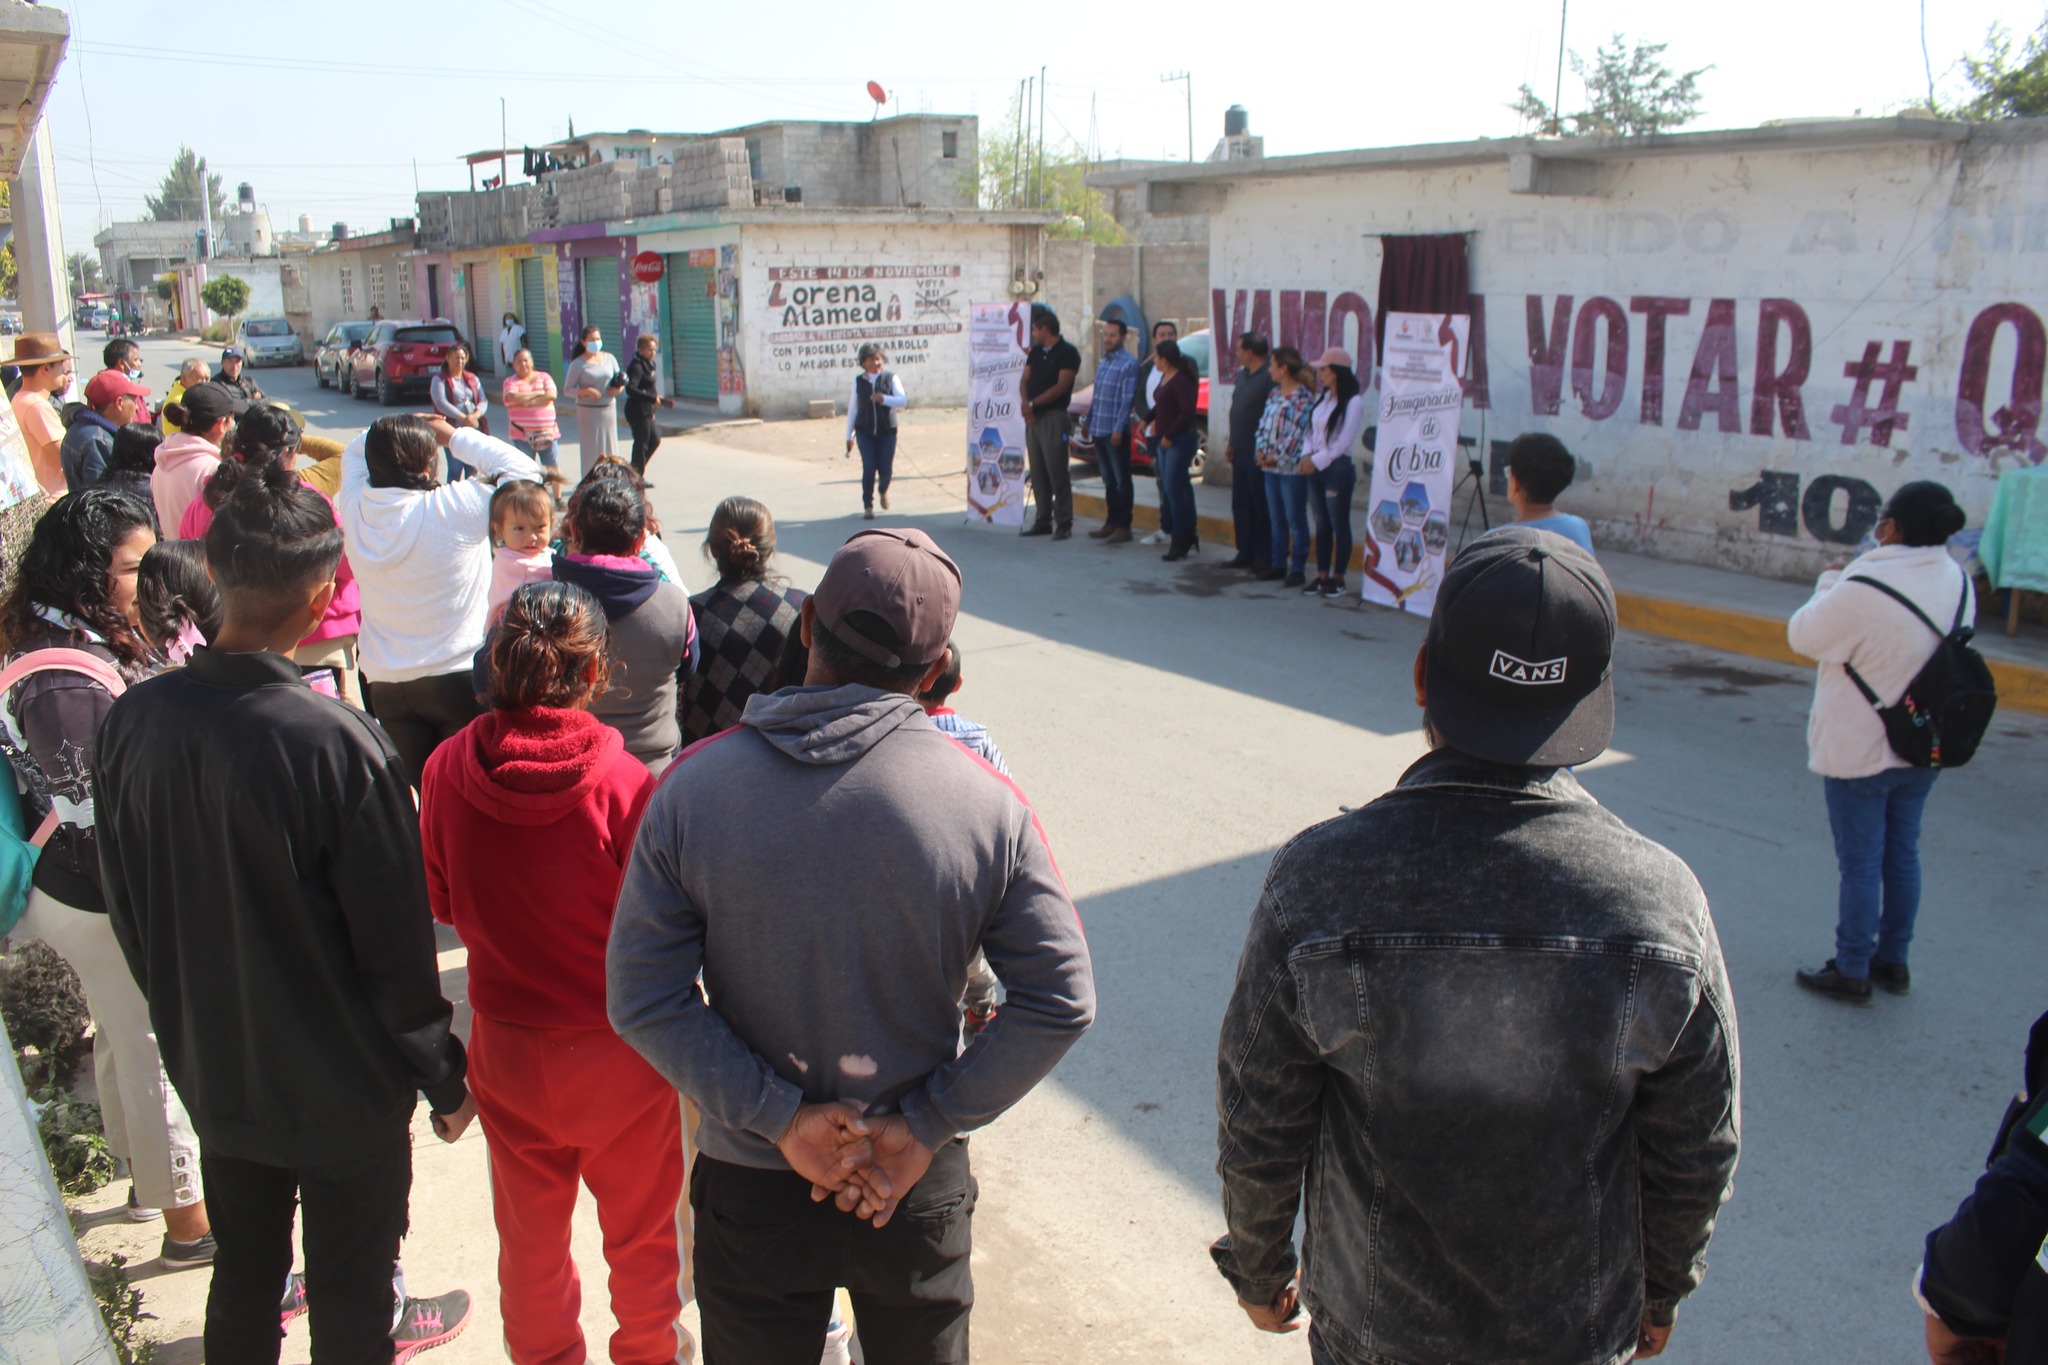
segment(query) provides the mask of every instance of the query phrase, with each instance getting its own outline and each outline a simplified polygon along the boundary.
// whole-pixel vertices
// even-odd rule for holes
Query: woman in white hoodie
[[[510,479],[540,481],[541,467],[510,444],[473,429],[458,429],[439,416],[394,415],[380,419],[345,449],[338,507],[350,564],[360,587],[362,612],[359,648],[368,711],[385,727],[416,785],[433,750],[481,714],[470,676],[472,658],[485,638],[492,571],[489,510],[496,483]],[[442,449],[475,471],[475,477],[446,485],[439,478]]]
[[[1946,633],[1952,622],[1974,623],[1974,602],[1969,580],[1944,546],[1967,520],[1948,489],[1938,483],[1918,480],[1895,491],[1874,530],[1878,547],[1821,575],[1813,597],[1788,623],[1791,648],[1820,662],[1808,732],[1810,769],[1822,776],[1840,874],[1835,956],[1820,968],[1797,971],[1798,984],[1822,995],[1867,1005],[1874,981],[1901,996],[1911,987],[1906,958],[1920,901],[1921,873],[1917,847],[1922,813],[1939,770],[1911,766],[1890,748],[1881,717],[1848,674],[1852,668],[1887,707],[1897,702],[1942,638],[1905,606],[1868,582],[1880,582],[1905,596]]]

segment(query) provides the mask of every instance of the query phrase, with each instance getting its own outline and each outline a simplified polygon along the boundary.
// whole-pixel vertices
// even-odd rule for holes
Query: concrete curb
[[[1625,628],[1729,652],[1808,667],[1812,662],[1795,654],[1786,642],[1784,621],[1747,612],[1616,589],[1620,624]],[[2038,714],[2048,714],[2048,669],[1986,656],[1997,686],[2001,707]],[[1234,523],[1216,516],[1198,516],[1199,536],[1206,543],[1234,546]],[[1073,497],[1076,515],[1107,516],[1107,507],[1102,497],[1076,492]],[[1132,509],[1134,526],[1156,530],[1159,516],[1155,506],[1139,504]],[[1354,547],[1351,569],[1363,572],[1363,547]]]

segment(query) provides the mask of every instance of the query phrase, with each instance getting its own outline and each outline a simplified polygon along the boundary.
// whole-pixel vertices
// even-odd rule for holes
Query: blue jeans
[[[1104,496],[1107,507],[1106,524],[1112,527],[1131,528],[1135,488],[1131,465],[1129,429],[1127,425],[1106,434],[1098,434],[1093,437],[1098,467],[1104,484]]]
[[[1172,503],[1168,491],[1162,443],[1157,438],[1145,437],[1145,448],[1150,460],[1158,494],[1159,528],[1161,533],[1171,536],[1175,534]]]
[[[1358,478],[1355,462],[1349,455],[1335,459],[1328,468],[1306,476],[1314,496],[1310,501],[1315,521],[1315,553],[1319,577],[1344,578],[1352,559],[1353,541],[1350,518],[1353,492]]]
[[[1825,778],[1825,795],[1840,873],[1835,963],[1842,976],[1867,977],[1873,961],[1887,965],[1905,965],[1919,905],[1922,879],[1917,846],[1924,807],[1939,772],[1909,766],[1855,779]]]
[[[1192,462],[1199,446],[1199,432],[1191,428],[1166,442],[1160,456],[1162,507],[1172,507],[1171,533],[1177,540],[1190,541],[1198,540],[1196,507],[1191,475]],[[1162,525],[1167,520],[1162,512]]]
[[[1310,543],[1308,504],[1309,480],[1303,476],[1267,471],[1263,473],[1271,526],[1270,565],[1276,568],[1284,567],[1292,575],[1304,574]]]
[[[878,434],[856,432],[855,437],[862,461],[862,499],[864,509],[872,510],[878,481],[880,490],[886,496],[893,476],[893,465],[898,433],[894,429]]]
[[[476,473],[473,467],[455,457],[449,450],[445,455],[448,483],[454,483],[471,477]]]

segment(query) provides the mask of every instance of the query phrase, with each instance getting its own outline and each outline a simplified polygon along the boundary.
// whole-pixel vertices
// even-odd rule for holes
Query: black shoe
[[[1325,580],[1320,577],[1306,585],[1302,590],[1302,596],[1320,597],[1324,595]]]
[[[1261,570],[1253,576],[1255,581],[1276,581],[1285,579],[1287,575],[1286,570],[1280,567],[1272,567]]]
[[[1305,582],[1305,575],[1301,573],[1290,573],[1285,575],[1282,587],[1301,587]]]
[[[165,1234],[160,1249],[160,1263],[166,1269],[185,1269],[213,1264],[216,1254],[216,1241],[209,1231],[190,1242],[178,1241]]]
[[[1023,529],[1019,534],[1024,537],[1041,536],[1047,536],[1053,534],[1053,529],[1050,523],[1039,523]]]
[[[1838,969],[1834,959],[1829,959],[1820,969],[1798,969],[1794,976],[1799,985],[1817,994],[1859,1005],[1869,1005],[1872,999],[1871,979],[1844,976]]]
[[[1871,967],[1871,979],[1874,984],[1881,986],[1893,995],[1902,996],[1909,994],[1911,986],[1910,970],[1906,964],[1874,963]]]
[[[1258,567],[1253,559],[1249,555],[1240,554],[1224,562],[1221,567],[1233,569],[1244,569]]]
[[[1071,538],[1072,531],[1071,526],[1064,526],[1056,528],[1051,538],[1056,541],[1063,541]]]
[[[1178,562],[1187,558],[1193,547],[1193,542],[1176,538],[1168,552],[1161,558],[1167,562]]]
[[[1327,599],[1334,599],[1341,598],[1347,594],[1343,579],[1325,579],[1322,583],[1322,596]]]

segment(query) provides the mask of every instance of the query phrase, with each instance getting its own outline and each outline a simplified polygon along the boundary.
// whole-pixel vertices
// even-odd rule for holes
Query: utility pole
[[[1037,168],[1036,207],[1043,209],[1044,175],[1044,128],[1045,82],[1046,67],[1042,66],[1038,81]]]
[[[1568,0],[1561,0],[1560,13],[1560,35],[1553,103],[1551,110],[1551,125],[1550,132],[1554,135],[1562,135],[1561,95],[1563,70],[1566,58],[1566,22],[1568,14]]]
[[[1013,120],[1014,140],[1010,184],[1009,204],[1005,206],[1014,209],[1022,206],[1022,185],[1023,153],[1026,135],[1026,94],[1028,77],[1019,80],[1016,102],[1016,115]]]
[[[506,98],[501,96],[501,136],[500,140],[501,154],[501,171],[499,179],[499,188],[502,192],[508,185],[507,151],[507,129]]]
[[[1191,164],[1194,160],[1194,145],[1192,103],[1192,81],[1191,72],[1184,71],[1179,73],[1162,74],[1162,83],[1181,82],[1185,85],[1187,109],[1187,159]]]

